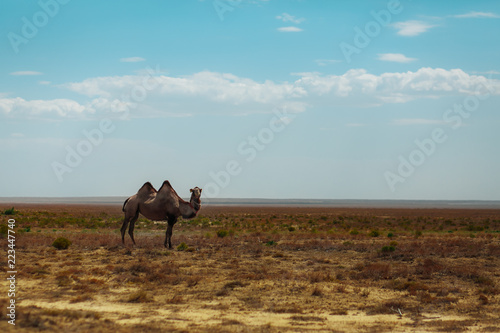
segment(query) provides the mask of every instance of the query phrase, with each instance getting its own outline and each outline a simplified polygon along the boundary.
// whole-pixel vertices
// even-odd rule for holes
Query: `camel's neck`
[[[201,200],[199,198],[195,198],[193,195],[190,200],[190,203],[192,207],[193,207],[196,212],[196,213],[200,210],[201,206]]]
[[[190,201],[189,203],[182,200],[179,201],[179,207],[182,217],[186,219],[194,218],[199,210],[201,206],[200,200],[195,198],[192,196]]]

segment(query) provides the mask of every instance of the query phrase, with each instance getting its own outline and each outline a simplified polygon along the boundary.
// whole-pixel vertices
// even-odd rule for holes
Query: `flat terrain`
[[[0,244],[6,260],[8,245],[5,226],[9,218],[16,219],[16,326],[8,325],[6,315],[8,283],[4,278],[0,283],[0,332],[303,332],[500,332],[500,210],[448,209],[302,208],[284,207],[203,207],[196,219],[176,223],[172,240],[175,249],[168,250],[163,247],[166,224],[139,219],[135,232],[137,246],[133,247],[127,234],[125,247],[119,234],[122,215],[120,205],[58,205],[0,204]],[[68,249],[57,249],[51,245],[57,237],[65,237],[72,242]],[[7,266],[1,265],[2,275],[6,276]]]

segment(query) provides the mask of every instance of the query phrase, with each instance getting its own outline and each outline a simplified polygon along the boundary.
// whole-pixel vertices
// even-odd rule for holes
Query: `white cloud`
[[[380,54],[378,55],[378,59],[382,61],[388,61],[393,62],[406,63],[411,62],[417,60],[416,58],[410,58],[405,56],[405,55],[398,53],[386,53],[384,54]]]
[[[183,116],[206,112],[226,114],[243,114],[269,112],[275,107],[285,106],[294,112],[300,112],[306,109],[306,103],[298,100],[307,93],[301,88],[287,82],[277,83],[269,80],[258,82],[245,78],[241,78],[231,74],[203,71],[189,76],[173,77],[164,75],[144,76],[122,76],[90,78],[80,82],[69,83],[62,86],[72,91],[94,98],[88,107],[92,110],[106,110],[114,112],[123,112],[130,109],[134,114],[132,116],[148,117],[153,116]]]
[[[100,98],[96,98],[91,101],[86,106],[86,110],[91,113],[100,112],[106,112],[119,113],[126,112],[133,106],[132,102],[122,100],[117,98],[113,99]]]
[[[437,25],[432,25],[422,21],[412,20],[408,20],[410,21],[397,22],[391,25],[398,30],[397,34],[403,36],[415,36],[419,35],[436,26]]]
[[[85,111],[85,107],[77,102],[72,100],[66,99],[40,100],[25,100],[19,97],[7,98],[0,99],[0,112],[9,116],[23,116],[29,118],[43,116],[50,114],[61,117],[73,117],[81,114]]]
[[[18,71],[14,72],[11,72],[10,75],[19,76],[27,76],[42,75],[43,73],[36,71]]]
[[[488,12],[479,12],[471,11],[471,12],[464,14],[459,15],[455,15],[452,17],[457,18],[500,18],[500,15],[494,13]]]
[[[99,118],[104,113],[122,113],[126,111],[132,106],[131,102],[115,99],[97,98],[91,100],[82,105],[76,101],[69,99],[35,100],[26,100],[17,96],[16,98],[0,98],[0,114],[9,117],[42,118],[47,119],[70,118],[91,118],[95,114],[100,113]]]
[[[332,64],[341,62],[340,60],[330,59],[316,59],[315,61],[318,66],[326,66]]]
[[[232,74],[203,71],[189,76],[175,77],[161,75],[153,77],[141,76],[124,76],[102,77],[87,79],[81,82],[71,83],[64,85],[67,89],[89,96],[98,96],[102,97],[119,96],[124,93],[128,93],[132,95],[134,90],[146,90],[142,87],[147,85],[155,88],[149,90],[149,95],[172,95],[189,97],[194,96],[202,96],[213,101],[234,103],[235,105],[247,102],[268,103],[282,99],[299,97],[305,94],[302,88],[296,87],[286,82],[282,83],[275,83],[269,80],[259,83],[250,79],[238,77]],[[149,81],[144,84],[145,77]]]
[[[305,20],[304,18],[297,18],[287,13],[283,13],[283,14],[276,16],[276,18],[284,22],[291,22],[297,24],[299,24]]]
[[[139,57],[130,57],[126,58],[121,58],[120,61],[123,62],[141,62],[146,60],[145,58]]]
[[[487,78],[483,76],[470,75],[459,69],[448,70],[437,68],[420,68],[417,72],[385,73],[378,75],[371,74],[363,69],[352,69],[341,75],[335,75],[323,76],[318,73],[300,73],[301,78],[296,81],[295,85],[301,87],[310,94],[315,94],[320,96],[342,97],[353,105],[357,103],[369,105],[389,103],[404,103],[419,98],[437,98],[441,96],[450,95],[476,94],[477,89],[481,93],[500,95],[500,81]]]
[[[277,29],[278,31],[283,32],[299,32],[303,31],[303,29],[293,26],[289,26],[287,27],[281,27]]]
[[[52,83],[49,81],[39,81],[39,84],[42,85],[49,85]]]

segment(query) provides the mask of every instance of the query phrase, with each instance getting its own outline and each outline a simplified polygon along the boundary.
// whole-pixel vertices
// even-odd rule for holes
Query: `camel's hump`
[[[150,182],[146,182],[140,189],[138,192],[139,193],[155,193],[157,192],[155,188],[154,188]]]
[[[173,189],[173,188],[169,181],[167,180],[165,180],[160,188],[159,192],[160,190],[161,192],[161,190],[165,185],[168,188]]]

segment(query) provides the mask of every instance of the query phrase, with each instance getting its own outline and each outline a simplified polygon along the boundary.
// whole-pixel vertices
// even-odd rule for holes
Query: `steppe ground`
[[[0,206],[0,245],[6,264],[8,245],[6,223],[9,218],[16,219],[16,326],[8,325],[6,315],[8,285],[6,278],[1,280],[0,306],[0,331],[5,332],[304,332],[500,332],[500,210],[444,209],[384,209],[264,207],[203,207],[196,219],[178,222],[174,228],[172,251],[163,247],[166,224],[139,219],[135,231],[137,246],[132,246],[129,236],[124,247],[119,234],[122,216],[121,206],[87,205],[13,205]],[[55,249],[53,241],[63,236],[72,242],[68,249]],[[2,275],[7,276],[7,266],[2,264]]]

